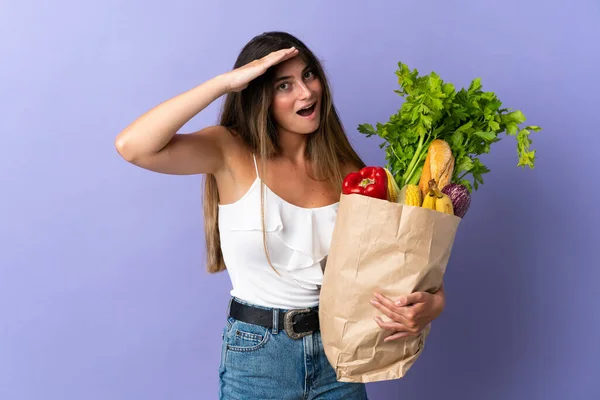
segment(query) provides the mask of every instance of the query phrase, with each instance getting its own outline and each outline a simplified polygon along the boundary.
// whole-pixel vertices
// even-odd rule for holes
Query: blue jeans
[[[316,332],[296,340],[290,338],[285,332],[239,321],[228,316],[223,333],[223,340],[219,372],[220,382],[219,399],[238,400],[331,400],[335,399],[354,400],[367,400],[365,384],[353,383],[338,382],[334,371],[324,353],[320,332]],[[238,302],[250,304],[237,299]]]

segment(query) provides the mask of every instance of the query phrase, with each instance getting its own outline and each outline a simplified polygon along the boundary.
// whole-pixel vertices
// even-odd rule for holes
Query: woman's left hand
[[[433,294],[426,292],[415,292],[399,298],[394,301],[386,297],[379,293],[374,293],[374,297],[370,303],[393,321],[385,322],[380,317],[374,317],[375,321],[383,329],[395,332],[383,340],[386,342],[404,337],[419,335],[423,329],[441,314],[445,305],[445,298],[442,285],[442,288]]]

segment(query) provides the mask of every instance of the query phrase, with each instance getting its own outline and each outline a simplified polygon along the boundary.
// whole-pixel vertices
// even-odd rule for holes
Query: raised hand
[[[253,61],[241,67],[235,69],[224,74],[224,77],[227,79],[229,91],[239,92],[246,88],[250,82],[266,72],[268,68],[291,58],[297,55],[299,51],[294,47],[284,49],[272,52],[264,57]]]

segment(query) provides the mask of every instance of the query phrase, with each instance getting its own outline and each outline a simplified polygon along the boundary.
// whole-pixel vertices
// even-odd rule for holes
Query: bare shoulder
[[[212,136],[218,148],[221,159],[221,167],[212,173],[220,180],[222,176],[228,176],[236,179],[240,170],[247,171],[248,159],[251,159],[251,153],[240,134],[233,129],[220,125],[210,127],[209,135]]]

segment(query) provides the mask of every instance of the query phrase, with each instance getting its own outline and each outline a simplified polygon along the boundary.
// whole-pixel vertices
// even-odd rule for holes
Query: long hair
[[[312,70],[321,83],[323,90],[321,105],[321,119],[318,129],[307,136],[307,143],[305,157],[313,167],[311,174],[315,179],[327,181],[331,188],[341,194],[341,184],[344,177],[341,165],[349,162],[362,168],[365,164],[353,148],[346,135],[333,102],[329,84],[321,63],[302,41],[285,32],[267,32],[255,37],[244,46],[235,63],[235,69],[278,50],[294,46],[299,51],[298,55]],[[266,170],[266,161],[280,154],[281,150],[276,126],[270,113],[270,107],[273,96],[273,76],[274,70],[272,66],[264,74],[250,82],[248,87],[240,92],[231,92],[227,94],[221,110],[219,123],[234,134],[239,135],[250,151],[260,156],[262,172]],[[219,198],[216,179],[213,174],[206,174],[203,206],[205,230],[207,272],[214,273],[222,271],[226,268],[221,250],[218,223],[218,206]],[[264,209],[263,198],[264,184],[261,179],[261,207],[263,231],[263,241],[266,255],[270,265],[275,270],[271,263],[266,243],[266,235],[264,227]]]

